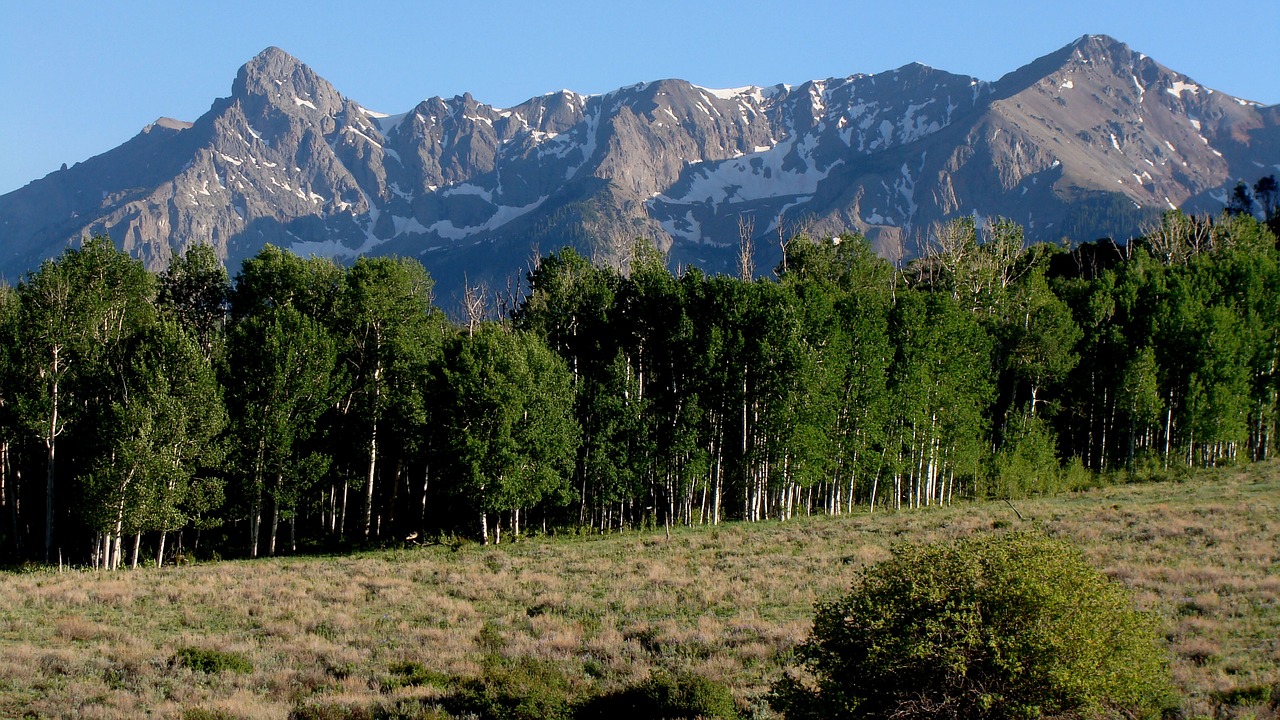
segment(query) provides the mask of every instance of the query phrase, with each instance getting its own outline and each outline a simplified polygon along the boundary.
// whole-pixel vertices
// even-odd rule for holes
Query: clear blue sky
[[[980,0],[971,2],[698,0],[633,2],[629,0],[441,2],[355,2],[259,0],[83,2],[0,0],[0,194],[119,145],[160,115],[194,121],[216,98],[228,95],[238,68],[266,46],[276,45],[293,54],[363,106],[385,112],[404,112],[425,97],[471,93],[479,100],[502,108],[559,88],[594,94],[639,81],[676,77],[709,87],[760,85],[879,72],[914,61],[990,81],[1085,34],[1105,33],[1210,87],[1265,104],[1280,104],[1280,1],[1222,3],[1199,0],[1099,1]]]

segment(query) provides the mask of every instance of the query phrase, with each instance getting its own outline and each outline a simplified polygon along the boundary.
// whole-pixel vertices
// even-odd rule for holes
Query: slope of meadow
[[[535,658],[579,686],[599,692],[632,684],[658,669],[691,671],[728,685],[749,715],[769,716],[761,695],[782,670],[790,648],[808,634],[814,601],[843,592],[860,566],[886,557],[895,542],[935,541],[1010,528],[1037,528],[1078,542],[1092,562],[1131,589],[1138,604],[1160,617],[1187,715],[1275,717],[1280,671],[1280,464],[1274,462],[1244,469],[1207,472],[1187,481],[1121,486],[1016,503],[961,504],[946,508],[698,528],[574,538],[534,538],[500,546],[424,546],[338,557],[293,557],[109,573],[40,571],[0,577],[0,716],[123,718],[143,716],[285,718],[294,708],[336,704],[364,707],[412,698],[444,697],[449,677],[477,676],[487,657]],[[251,671],[198,672],[180,659],[189,649],[226,651],[249,661]]]

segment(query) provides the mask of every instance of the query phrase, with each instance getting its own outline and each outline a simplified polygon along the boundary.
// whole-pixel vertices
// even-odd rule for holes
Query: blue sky
[[[884,71],[914,61],[990,81],[1085,34],[1105,33],[1212,88],[1268,104],[1280,103],[1280,3],[1270,0],[1226,4],[1200,0],[1040,2],[1036,0],[829,2],[738,0],[518,2],[397,2],[229,0],[201,3],[137,0],[118,3],[0,0],[0,89],[0,194],[119,145],[161,115],[192,121],[228,93],[238,67],[272,44],[292,53],[366,108],[400,113],[427,97],[471,93],[479,100],[502,108],[557,89],[596,94],[639,81],[678,77],[710,88],[761,85]]]

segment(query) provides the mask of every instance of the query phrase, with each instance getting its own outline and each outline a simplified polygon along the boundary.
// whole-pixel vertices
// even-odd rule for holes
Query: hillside
[[[104,233],[153,269],[164,269],[172,255],[196,244],[212,244],[232,269],[266,244],[347,260],[368,253],[419,257],[440,283],[440,296],[449,301],[466,278],[500,287],[525,270],[530,258],[569,245],[600,261],[619,262],[635,238],[647,238],[668,255],[669,264],[721,272],[735,267],[741,219],[754,229],[758,272],[767,272],[779,259],[778,236],[862,232],[886,258],[910,256],[933,223],[963,215],[1006,216],[1028,227],[1028,240],[1127,238],[1166,208],[1217,209],[1237,180],[1253,181],[1280,166],[1280,110],[1214,91],[1107,36],[1087,36],[992,82],[913,64],[890,71],[775,86],[714,90],[671,78],[588,96],[561,90],[506,108],[495,108],[468,95],[430,99],[391,115],[367,109],[280,48],[268,48],[241,68],[228,95],[191,123],[162,117],[121,146],[0,197],[0,275],[11,282],[86,234]]]
[[[124,718],[149,710],[163,716],[284,718],[294,707],[430,705],[446,694],[452,677],[480,675],[488,657],[537,659],[576,686],[604,690],[632,682],[659,668],[691,671],[727,684],[743,705],[762,709],[759,695],[777,675],[789,649],[808,633],[813,601],[843,592],[859,567],[886,557],[890,545],[1036,527],[1082,545],[1090,561],[1131,589],[1138,604],[1160,617],[1187,716],[1207,715],[1218,705],[1222,718],[1269,711],[1258,693],[1280,681],[1280,578],[1276,574],[1280,536],[1280,467],[1274,461],[1240,470],[1206,471],[1183,481],[1112,487],[1017,503],[1017,513],[1005,503],[967,504],[910,512],[798,518],[784,523],[726,524],[719,527],[570,538],[531,537],[513,545],[414,546],[347,557],[298,557],[246,562],[219,562],[117,573],[41,571],[0,576],[0,600],[9,611],[0,626],[0,714]],[[251,662],[252,671],[202,674],[173,660],[182,648],[231,651]]]

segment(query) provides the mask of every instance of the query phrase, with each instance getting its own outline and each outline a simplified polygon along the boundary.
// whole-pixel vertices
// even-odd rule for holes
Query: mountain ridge
[[[759,269],[773,266],[779,234],[863,231],[883,256],[905,258],[932,224],[958,215],[1005,216],[1024,224],[1031,241],[1129,235],[1163,208],[1209,209],[1235,183],[1280,170],[1280,106],[1264,106],[1214,91],[1107,36],[1089,35],[990,82],[912,63],[890,71],[764,87],[707,89],[673,78],[628,85],[600,95],[555,91],[500,109],[464,95],[426,98],[401,114],[368,111],[286,51],[269,46],[238,70],[229,94],[192,122],[161,118],[118,147],[0,197],[0,226],[5,232],[0,273],[11,281],[85,234],[103,232],[156,270],[193,243],[210,243],[232,267],[267,243],[346,260],[367,252],[419,256],[447,290],[456,290],[463,276],[498,284],[525,267],[531,253],[571,245],[604,262],[620,262],[635,237],[648,238],[676,264],[725,272],[734,266],[741,218],[755,229]]]

